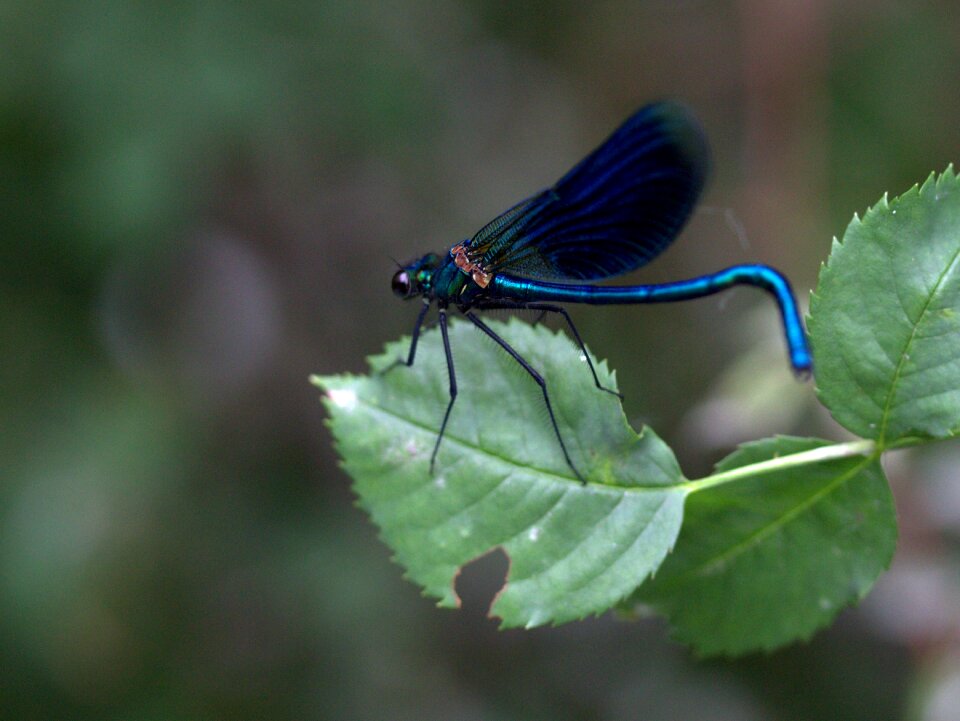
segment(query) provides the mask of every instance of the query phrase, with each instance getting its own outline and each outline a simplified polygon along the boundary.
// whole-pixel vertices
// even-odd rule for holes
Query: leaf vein
[[[502,476],[499,480],[479,496],[460,508],[453,514],[445,518],[440,519],[437,523],[424,527],[424,530],[431,532],[435,531],[453,522],[483,502],[499,490],[506,481],[513,476],[513,472],[511,471]]]
[[[581,485],[580,480],[554,471],[532,466],[522,465],[514,459],[495,453],[488,449],[469,442],[449,432],[444,435],[444,442],[458,445],[469,451],[494,459],[510,467],[554,479],[559,482]],[[410,418],[399,415],[393,411],[376,404],[365,398],[361,397],[357,401],[373,412],[381,414],[399,422],[404,423],[423,432],[436,436],[437,430]],[[628,492],[661,492],[665,489],[683,486],[683,482],[679,481],[672,485],[656,484],[646,485],[631,484],[627,485],[605,482],[588,481],[587,484],[600,488]]]
[[[558,558],[545,568],[532,575],[527,577],[523,580],[528,582],[538,577],[547,573],[558,565],[564,562],[593,537],[600,526],[604,524],[615,511],[619,508],[627,494],[620,494],[616,503],[611,506],[603,516],[593,523],[587,534],[585,535],[564,554]],[[662,506],[664,501],[660,501]]]
[[[917,335],[917,331],[930,307],[933,299],[940,290],[944,281],[954,268],[960,256],[960,246],[954,252],[950,261],[939,275],[933,287],[928,293],[919,315],[901,352],[891,380],[882,412],[880,430],[878,438],[881,447],[886,444],[886,434],[888,429],[891,409],[909,351]]]
[[[666,506],[669,499],[669,493],[665,493],[662,501],[642,529],[627,543],[623,543],[615,556],[592,574],[572,586],[567,587],[568,592],[578,590],[610,570],[641,541],[644,540],[656,520]],[[645,579],[637,579],[637,586]],[[632,589],[625,592],[624,596],[629,595]]]
[[[858,463],[845,473],[840,474],[837,478],[763,527],[759,528],[739,542],[720,552],[693,568],[687,570],[671,579],[666,585],[672,587],[680,586],[690,580],[708,573],[711,569],[719,566],[740,555],[795,519],[823,498],[836,490],[874,461],[872,456]]]

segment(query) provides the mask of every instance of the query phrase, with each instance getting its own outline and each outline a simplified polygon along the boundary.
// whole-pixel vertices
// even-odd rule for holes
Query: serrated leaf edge
[[[855,212],[841,239],[834,236],[831,245],[831,249],[826,262],[822,263],[818,277],[817,288],[829,277],[833,270],[832,263],[839,248],[846,245],[849,236],[853,231],[871,223],[879,216],[896,212],[898,206],[906,200],[922,196],[938,189],[946,183],[951,182],[960,185],[960,178],[954,170],[953,163],[949,163],[941,174],[931,171],[922,183],[915,183],[906,191],[890,200],[889,193],[885,192],[879,201],[866,209],[862,216]],[[890,445],[885,437],[891,403],[896,393],[897,383],[909,348],[916,334],[919,323],[919,319],[914,325],[904,350],[901,354],[884,402],[882,419],[876,438],[881,449],[897,445],[896,441]],[[811,294],[810,310],[806,317],[807,326],[812,336],[816,335],[815,330],[818,324],[817,309],[823,298],[814,290]],[[932,298],[943,279],[960,257],[959,251],[941,274],[920,315],[921,320]],[[815,389],[817,397],[822,400],[822,392],[818,385]],[[954,434],[960,432],[959,428],[954,430]]]

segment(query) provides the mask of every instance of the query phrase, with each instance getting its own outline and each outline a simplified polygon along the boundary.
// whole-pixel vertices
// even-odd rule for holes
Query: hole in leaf
[[[510,564],[508,556],[502,548],[497,547],[474,559],[460,568],[454,580],[454,589],[460,601],[461,610],[472,616],[485,617],[496,596],[505,586]]]

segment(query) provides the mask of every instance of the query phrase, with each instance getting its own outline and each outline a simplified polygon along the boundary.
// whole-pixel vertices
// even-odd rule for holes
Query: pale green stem
[[[815,448],[810,450],[778,457],[768,460],[740,467],[688,482],[683,484],[688,492],[693,492],[735,481],[748,477],[790,468],[860,455],[872,455],[878,450],[873,440],[859,440]]]

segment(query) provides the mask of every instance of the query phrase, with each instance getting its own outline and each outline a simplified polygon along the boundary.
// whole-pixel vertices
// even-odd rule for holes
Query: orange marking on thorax
[[[469,258],[467,250],[464,243],[460,243],[451,248],[450,253],[454,260],[455,265],[464,273],[468,275],[480,288],[486,288],[492,280],[492,274],[486,272],[479,263]]]

